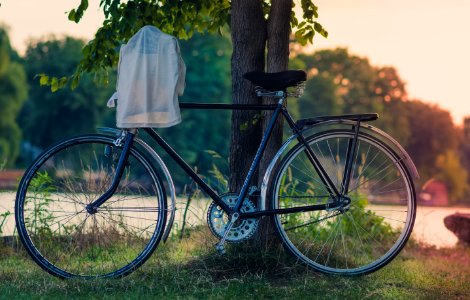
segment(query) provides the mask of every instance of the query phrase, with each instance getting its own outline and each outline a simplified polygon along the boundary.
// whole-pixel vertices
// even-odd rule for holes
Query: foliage
[[[0,206],[4,211],[1,213],[0,214],[0,237],[3,236],[3,232],[5,224],[7,219],[11,214],[11,212],[6,210],[5,211],[3,206]],[[0,172],[3,170],[6,163],[6,160],[5,162],[1,162],[0,160]],[[1,193],[1,189],[0,191]]]
[[[409,126],[409,120],[410,116],[407,113],[408,100],[404,81],[400,77],[397,70],[392,67],[382,67],[377,69],[374,87],[374,91],[384,105],[384,109],[377,123],[378,126],[382,128],[400,142],[405,148],[409,143],[409,141],[412,136],[410,131],[406,130]]]
[[[470,118],[470,117],[466,117],[464,123],[464,127],[462,131],[462,136],[458,154],[461,159],[462,165],[463,168],[466,169],[470,176]],[[469,190],[468,188],[466,197],[470,200],[470,188]],[[467,180],[469,187],[470,185],[470,177],[469,175]]]
[[[98,81],[106,81],[110,68],[117,64],[119,54],[117,50],[121,43],[125,42],[142,27],[146,25],[153,25],[159,28],[164,32],[182,39],[191,38],[195,32],[208,32],[212,33],[221,32],[225,26],[230,24],[230,12],[231,2],[227,0],[167,1],[131,0],[124,2],[120,0],[100,0],[100,6],[103,10],[105,19],[101,28],[96,32],[95,37],[83,49],[83,57],[73,74],[65,77],[51,76],[47,73],[41,74],[41,83],[50,85],[53,90],[64,86],[66,82],[71,81],[71,87],[76,88],[84,73],[96,73]],[[297,40],[304,45],[309,42],[311,43],[316,33],[326,37],[328,34],[321,24],[316,21],[318,17],[318,7],[310,0],[301,0],[302,18],[301,23],[292,10],[290,21],[291,27],[295,29],[294,33]],[[80,5],[68,13],[69,20],[79,23],[88,7],[88,0],[81,0]],[[262,0],[266,18],[268,18],[271,5],[270,1]]]
[[[7,219],[13,214],[9,211],[5,211],[1,213],[0,214],[0,237],[4,236],[3,235],[4,226],[5,226]]]
[[[366,58],[362,58],[349,54],[347,50],[339,48],[334,50],[324,50],[315,52],[313,55],[306,55],[302,54],[297,57],[304,61],[307,68],[308,74],[312,77],[323,77],[323,80],[327,80],[336,87],[335,92],[341,106],[343,112],[354,113],[368,111],[382,111],[381,103],[374,91],[374,82],[377,71],[371,66]],[[325,102],[329,99],[325,99],[320,98],[319,101]]]
[[[347,49],[339,48],[332,50],[323,50],[310,54],[300,54],[292,60],[291,65],[303,65],[309,76],[305,92],[298,102],[298,108],[301,117],[308,117],[316,115],[326,115],[347,114],[376,112],[380,114],[383,118],[378,121],[380,127],[398,139],[402,143],[406,143],[408,136],[405,130],[397,130],[396,123],[406,123],[406,117],[399,114],[389,114],[390,107],[395,109],[396,103],[406,98],[406,92],[403,82],[398,75],[396,70],[391,67],[373,67],[366,58],[350,54]]]
[[[55,217],[49,211],[52,207],[49,205],[54,204],[50,194],[56,190],[51,185],[52,179],[46,172],[42,173],[38,172],[36,177],[31,180],[31,187],[34,192],[31,198],[33,205],[31,216],[27,216],[25,219],[25,223],[30,224],[31,228],[28,230],[35,235],[48,236],[52,236],[52,230],[49,225],[49,222]]]
[[[3,231],[5,224],[7,220],[12,214],[11,212],[7,210],[2,206],[0,206],[0,209],[4,210],[2,211],[4,212],[0,213],[0,237],[4,236],[3,235]],[[0,172],[2,171],[5,165],[6,164],[0,161]],[[1,189],[0,191],[1,193]]]
[[[181,50],[183,59],[187,67],[185,94],[180,98],[180,102],[213,103],[230,103],[230,67],[231,45],[230,40],[225,36],[195,34],[191,39],[181,42]],[[226,110],[205,110],[187,109],[182,111],[182,123],[174,127],[158,130],[162,135],[192,167],[196,167],[201,174],[207,176],[212,169],[213,160],[211,153],[204,150],[214,150],[223,157],[228,157],[228,150],[230,127],[230,112]],[[188,177],[172,160],[166,153],[161,153],[165,162],[169,164],[176,184],[181,187],[188,183]],[[224,173],[228,172],[227,165],[219,165],[220,170]]]
[[[227,167],[228,169],[228,161],[223,159],[221,155],[216,152],[212,150],[207,150],[206,153],[209,153],[212,157],[213,161],[212,168],[209,172],[216,184],[215,185],[219,188],[216,190],[223,191],[228,191],[228,176],[221,171],[221,167],[226,169]]]
[[[377,246],[377,240],[387,247],[396,241],[401,231],[392,228],[383,217],[378,215],[368,207],[369,202],[367,196],[356,191],[350,194],[353,203],[348,211],[342,214],[336,212],[328,214],[323,211],[314,211],[307,213],[294,213],[282,215],[282,224],[289,224],[289,239],[301,247],[309,249],[304,253],[322,253],[325,249],[325,255],[330,246],[333,250],[328,252],[328,259],[333,266],[335,261],[341,265],[346,257],[343,253],[341,246],[347,245],[347,249],[355,254],[355,260],[360,258],[368,261]],[[279,195],[282,195],[282,207],[294,207],[306,204],[299,201],[298,196],[303,197],[309,196],[315,199],[316,182],[311,181],[307,183],[293,177],[291,166],[281,180]],[[330,241],[334,232],[341,232],[342,244]],[[358,228],[367,228],[367,234],[363,235],[358,234]],[[304,184],[309,186],[301,188],[299,193],[298,186]],[[323,204],[319,199],[317,203],[307,203],[310,204]]]
[[[430,178],[439,172],[436,168],[436,163],[439,156],[444,154],[450,150],[456,150],[459,142],[458,132],[454,126],[449,112],[442,109],[435,105],[430,105],[420,101],[408,101],[404,107],[408,116],[409,127],[404,129],[409,130],[411,138],[407,146],[409,152],[420,172],[421,176],[425,179]]]
[[[468,169],[465,169],[462,165],[458,155],[455,151],[449,150],[443,154],[439,155],[436,160],[436,165],[437,173],[436,178],[442,180],[448,184],[449,192],[449,199],[454,203],[462,199],[469,191],[468,179],[469,179],[468,173]]]
[[[72,73],[80,59],[83,41],[68,37],[60,39],[41,40],[30,43],[25,53],[25,68],[31,88],[30,93],[19,118],[25,133],[24,139],[36,147],[43,148],[49,146],[63,137],[93,131],[96,126],[102,122],[107,98],[113,93],[111,85],[107,88],[98,87],[89,76],[83,78],[82,85],[73,92],[63,89],[54,93],[44,86],[40,86],[37,82],[43,80],[38,78],[37,74],[44,72],[52,75],[67,74]]]
[[[4,29],[0,28],[0,117],[0,161],[6,160],[7,167],[13,165],[19,153],[21,134],[21,130],[16,121],[17,116],[27,95],[27,84],[24,70],[20,63],[14,59],[17,55],[11,48],[7,33]]]
[[[459,132],[454,126],[450,114],[437,106],[428,104],[418,100],[409,101],[404,82],[393,67],[376,67],[371,65],[366,58],[362,58],[351,54],[345,49],[339,49],[318,51],[312,54],[299,54],[291,61],[291,65],[304,67],[307,71],[309,76],[304,96],[297,102],[290,102],[289,105],[302,117],[309,117],[315,115],[331,115],[353,113],[364,113],[377,112],[381,116],[373,125],[382,129],[398,140],[407,150],[413,159],[420,173],[422,179],[418,185],[439,174],[449,184],[451,200],[455,200],[462,197],[464,191],[468,189],[469,184],[465,182],[464,170],[459,165],[459,160],[466,164],[465,147],[462,143],[460,150],[460,158],[451,158],[448,153],[453,153],[458,156]]]
[[[72,91],[68,89],[61,89],[54,93],[44,86],[39,86],[36,74],[43,72],[50,74],[72,73],[81,55],[80,50],[83,45],[82,41],[67,37],[62,39],[41,40],[30,44],[26,52],[24,60],[31,87],[30,97],[23,108],[19,119],[25,132],[24,144],[32,145],[41,149],[48,146],[62,138],[80,133],[94,131],[97,126],[115,126],[115,111],[105,108],[106,99],[113,93],[114,83],[106,87],[97,86],[89,76],[84,77],[79,87]],[[184,96],[180,98],[180,102],[230,102],[230,67],[231,45],[229,38],[222,36],[196,34],[191,39],[181,42],[181,52],[187,66],[186,87]],[[187,161],[192,166],[197,168],[206,176],[213,168],[211,154],[203,150],[214,150],[224,157],[228,156],[230,116],[229,111],[204,110],[182,110],[183,122],[177,126],[159,131]],[[176,185],[181,188],[188,182],[187,176],[165,153],[161,153],[165,161],[170,164]],[[24,150],[21,165],[27,166],[35,154]],[[218,169],[225,174],[229,168],[223,163]]]

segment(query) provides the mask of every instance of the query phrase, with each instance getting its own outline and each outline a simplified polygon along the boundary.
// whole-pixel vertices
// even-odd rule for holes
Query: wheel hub
[[[330,200],[332,201],[328,203],[330,207],[326,208],[326,211],[338,211],[341,213],[343,213],[349,210],[351,201],[351,199],[347,196],[341,195],[338,200]]]
[[[347,196],[341,196],[339,201],[340,203],[339,207],[337,209],[339,212],[344,213],[348,211],[350,207],[351,199]]]
[[[85,206],[85,208],[87,212],[91,215],[95,214],[96,212],[97,214],[98,209],[95,207],[89,204]]]

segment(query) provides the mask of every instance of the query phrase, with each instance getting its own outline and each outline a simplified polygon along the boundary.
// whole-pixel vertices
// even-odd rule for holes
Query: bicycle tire
[[[90,214],[85,210],[85,206],[106,191],[114,177],[114,172],[122,147],[113,145],[113,137],[101,135],[84,135],[62,141],[43,152],[25,173],[20,183],[15,204],[15,215],[18,234],[27,251],[37,264],[52,275],[62,278],[106,278],[126,276],[143,264],[157,247],[161,239],[166,222],[166,198],[164,186],[157,173],[142,151],[134,147],[130,147],[130,154],[120,183],[114,195],[101,206],[96,213]]]
[[[328,274],[351,276],[368,274],[386,266],[402,249],[411,235],[416,212],[416,199],[414,187],[410,174],[401,157],[385,144],[375,137],[359,132],[357,150],[352,166],[349,195],[352,201],[344,212],[338,210],[302,212],[298,213],[272,216],[278,234],[286,249],[299,260],[318,271]],[[305,153],[305,146],[299,143],[288,152],[277,166],[271,186],[272,204],[273,209],[333,202],[326,188]],[[318,133],[305,139],[338,189],[341,190],[348,143],[354,136],[354,130],[337,129]]]

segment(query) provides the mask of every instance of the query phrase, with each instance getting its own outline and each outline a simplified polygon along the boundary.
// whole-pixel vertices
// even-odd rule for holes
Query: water
[[[458,241],[457,237],[444,226],[444,218],[457,212],[470,214],[470,208],[440,207],[433,207],[419,206],[417,212],[413,233],[416,238],[421,241],[439,247],[450,247],[455,246]]]
[[[0,215],[4,215],[8,212],[12,213],[8,216],[4,216],[0,217],[0,224],[4,225],[0,228],[2,231],[2,235],[11,235],[13,232],[15,227],[14,212],[14,203],[16,194],[11,192],[2,192],[0,195]]]
[[[470,208],[427,207],[419,206],[417,212],[416,220],[413,232],[414,237],[420,241],[438,247],[450,247],[455,246],[458,240],[456,236],[445,227],[443,220],[447,216],[457,212],[470,214]],[[13,213],[14,209],[14,205],[15,193],[9,192],[0,193],[0,214],[10,211],[12,214],[6,218],[2,228],[3,230],[3,235],[10,235],[14,232],[15,224]],[[190,221],[191,224],[205,222],[206,216],[206,212],[208,201],[193,201],[194,205],[191,206]],[[178,222],[182,215],[182,210],[185,204],[184,199],[179,199],[177,207],[178,209],[175,223],[177,227],[180,222]],[[0,225],[4,218],[0,216]]]

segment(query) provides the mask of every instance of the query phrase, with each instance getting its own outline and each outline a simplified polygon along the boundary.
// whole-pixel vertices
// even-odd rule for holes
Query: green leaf
[[[311,4],[313,13],[315,17],[316,18],[320,17],[319,16],[318,13],[318,7],[314,4],[313,3]]]
[[[75,21],[76,11],[77,10],[73,9],[69,12],[68,16],[68,20],[76,22]]]
[[[205,152],[209,154],[214,158],[222,158],[220,154],[213,150],[205,150]]]
[[[315,31],[311,30],[313,31],[308,32],[306,35],[306,39],[311,43],[313,42],[314,34],[315,36]]]
[[[53,77],[51,80],[51,90],[52,92],[56,92],[59,88],[59,82],[57,77]]]
[[[68,79],[67,77],[61,77],[59,80],[58,84],[58,88],[60,89],[64,87],[65,87],[66,83],[67,85]]]
[[[79,74],[82,74],[77,72],[78,73],[73,76],[72,77],[71,89],[74,90],[78,85],[80,78]]]
[[[72,9],[74,10],[70,11],[69,16],[68,15],[69,20],[73,21],[76,23],[78,23],[81,19],[82,18],[84,13],[88,7],[88,0],[81,0],[81,2],[77,9]]]
[[[41,78],[40,79],[39,81],[41,86],[49,85],[49,77],[45,74],[39,74],[37,75]]]
[[[322,36],[326,38],[328,36],[328,32],[324,29],[322,25],[317,22],[314,22],[314,27],[315,31],[321,34]]]

